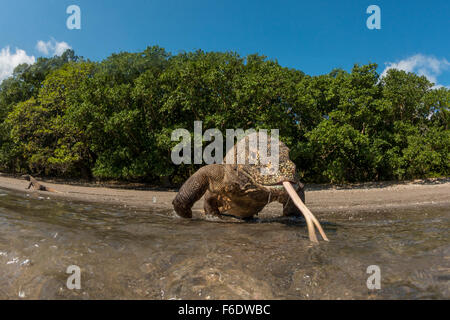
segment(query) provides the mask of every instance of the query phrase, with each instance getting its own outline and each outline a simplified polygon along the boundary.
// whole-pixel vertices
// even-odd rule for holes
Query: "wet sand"
[[[418,180],[399,183],[393,182],[368,183],[362,184],[337,186],[312,184],[306,186],[306,202],[309,208],[315,212],[367,212],[394,208],[399,209],[415,208],[422,206],[450,206],[450,178],[444,178],[440,179]],[[58,183],[51,181],[41,181],[44,185],[58,190],[60,193],[27,190],[28,182],[22,179],[0,176],[0,188],[26,193],[33,197],[40,197],[54,199],[62,199],[109,204],[142,210],[163,209],[172,209],[172,201],[176,194],[176,190],[140,190],[130,189],[130,185],[125,185],[114,187],[88,186]],[[277,210],[281,205],[277,203],[271,203],[261,212]],[[202,201],[198,201],[194,206],[193,211],[202,212]]]

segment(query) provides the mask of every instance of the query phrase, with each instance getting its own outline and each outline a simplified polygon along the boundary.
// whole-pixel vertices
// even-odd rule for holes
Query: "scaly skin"
[[[301,216],[301,212],[292,201],[282,185],[282,181],[290,181],[303,202],[305,201],[304,186],[298,181],[295,165],[289,158],[289,149],[280,141],[279,146],[279,170],[269,175],[262,175],[260,168],[268,165],[261,165],[259,161],[255,164],[250,164],[247,158],[258,156],[258,151],[247,148],[245,164],[236,164],[237,156],[232,164],[217,164],[207,165],[201,168],[184,183],[172,203],[177,214],[183,218],[192,218],[192,207],[204,194],[204,210],[206,214],[217,216],[223,214],[231,215],[241,218],[248,218],[258,214],[268,203],[275,201],[283,203],[283,216]],[[248,142],[248,136],[236,144],[230,151],[237,155],[237,144]],[[270,141],[267,147],[270,151]]]

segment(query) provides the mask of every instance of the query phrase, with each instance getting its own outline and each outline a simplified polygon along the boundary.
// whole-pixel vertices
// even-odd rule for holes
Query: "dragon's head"
[[[235,169],[238,176],[245,175],[245,181],[250,183],[251,186],[270,193],[279,194],[287,193],[291,199],[304,215],[306,220],[311,241],[318,242],[313,225],[317,227],[324,240],[328,240],[318,221],[304,203],[304,191],[303,186],[298,180],[296,174],[296,167],[289,157],[289,150],[286,145],[277,139],[267,139],[259,141],[260,137],[255,132],[247,135],[236,143],[233,148],[228,151],[224,161],[228,165],[232,165]],[[267,142],[266,144],[260,142]]]
[[[282,142],[278,140],[278,148],[275,140],[268,138],[265,148],[261,148],[262,143],[258,139],[258,133],[251,133],[240,140],[235,144],[233,148],[229,150],[224,160],[228,164],[233,164],[239,173],[244,175],[257,187],[271,191],[279,190],[284,191],[283,184],[285,181],[297,184],[298,180],[296,173],[296,167],[289,157],[289,148]],[[226,161],[230,159],[230,153],[234,154],[234,160]]]

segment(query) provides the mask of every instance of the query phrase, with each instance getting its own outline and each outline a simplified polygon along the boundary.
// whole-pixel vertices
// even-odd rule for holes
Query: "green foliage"
[[[304,180],[319,182],[346,182],[443,176],[449,175],[449,117],[450,89],[436,88],[424,77],[392,69],[381,79],[375,64],[355,65],[350,73],[337,69],[325,75],[309,76],[300,71],[281,67],[277,62],[258,55],[242,57],[235,53],[206,52],[200,51],[172,55],[158,47],[150,47],[142,52],[115,54],[98,63],[86,61],[69,50],[60,57],[38,59],[34,65],[19,65],[11,77],[0,83],[0,170],[70,177],[131,180],[183,182],[199,165],[173,165],[170,157],[172,148],[178,143],[170,140],[172,130],[183,127],[193,132],[194,120],[203,121],[203,130],[216,127],[223,132],[228,128],[278,128],[282,139],[291,149],[291,156]]]
[[[20,150],[20,163],[16,163],[14,167],[34,172],[47,174],[78,176],[82,174],[89,175],[89,156],[88,147],[85,143],[85,138],[77,126],[67,119],[68,98],[86,78],[92,75],[93,67],[91,63],[79,62],[81,63],[70,62],[49,74],[42,83],[38,95],[16,105],[6,118],[5,123],[10,129],[10,136],[16,150]]]
[[[443,131],[436,128],[427,128],[424,132],[420,132],[407,136],[407,142],[406,147],[402,150],[403,156],[399,167],[400,177],[403,178],[438,176],[443,175],[448,176],[450,172],[450,130]]]
[[[354,181],[362,181],[372,179],[371,173],[368,169],[373,168],[370,150],[370,141],[368,136],[362,134],[349,124],[336,124],[329,120],[324,120],[316,128],[307,133],[308,142],[305,147],[309,154],[310,161],[313,166],[310,170],[316,173],[318,179],[322,177],[331,182]]]

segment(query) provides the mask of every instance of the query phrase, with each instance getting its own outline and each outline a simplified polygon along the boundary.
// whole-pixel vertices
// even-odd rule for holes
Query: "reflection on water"
[[[165,212],[145,212],[113,207],[101,204],[90,204],[18,195],[0,189],[0,298],[24,299],[132,299],[341,299],[410,299],[421,298],[450,299],[450,247],[448,231],[450,226],[449,209],[443,207],[384,212],[317,214],[331,242],[313,246],[308,240],[306,226],[298,219],[276,218],[269,212],[253,222],[238,223],[180,219],[173,216],[172,209]],[[69,290],[66,286],[67,277],[66,270],[71,264],[81,267],[81,290]],[[367,277],[366,270],[369,265],[378,265],[381,270],[381,290],[369,290],[366,285]]]

